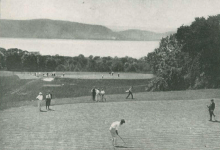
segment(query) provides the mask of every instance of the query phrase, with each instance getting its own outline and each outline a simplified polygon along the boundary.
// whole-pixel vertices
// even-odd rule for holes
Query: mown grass
[[[208,121],[209,117],[208,111],[206,106],[211,101],[207,100],[174,100],[176,101],[167,100],[147,101],[146,97],[150,99],[151,94],[145,93],[135,93],[137,99],[128,102],[96,103],[84,103],[60,105],[53,105],[51,108],[55,111],[38,112],[37,106],[25,106],[8,109],[0,112],[0,132],[1,138],[0,142],[1,148],[7,150],[22,149],[39,150],[39,149],[48,150],[116,150],[121,148],[114,148],[111,144],[111,136],[109,132],[109,128],[112,122],[125,118],[126,123],[119,128],[119,134],[127,144],[124,144],[117,136],[117,145],[123,147],[120,149],[129,150],[193,150],[216,150],[220,149],[219,141],[220,139],[219,135],[220,131],[219,121],[213,122]],[[165,97],[169,97],[175,99],[182,92],[167,92]],[[112,100],[125,101],[123,95],[110,95]],[[216,102],[216,120],[220,120],[219,116],[217,116],[220,112],[219,108],[220,104],[219,98]],[[163,98],[162,94],[156,92],[154,96],[159,98]],[[196,94],[196,91],[191,91],[187,94],[193,93],[192,96]],[[80,97],[80,101],[87,98]],[[198,94],[205,91],[200,91]],[[138,98],[141,101],[136,101]],[[183,91],[182,96],[185,94]],[[208,90],[210,93],[212,90]],[[42,109],[45,110],[44,106]]]
[[[113,76],[107,72],[21,72],[4,71],[0,71],[0,76],[11,76],[16,75],[21,79],[34,79],[39,78],[46,77],[47,73],[48,73],[48,77],[52,77],[51,74],[54,73],[55,73],[56,77],[63,77],[63,73],[65,78],[85,79],[123,79],[150,79],[155,76],[153,74],[139,73],[133,73],[123,72],[119,72],[119,78],[118,76],[118,72],[114,73],[114,75]],[[37,73],[37,77],[36,78],[35,73]]]

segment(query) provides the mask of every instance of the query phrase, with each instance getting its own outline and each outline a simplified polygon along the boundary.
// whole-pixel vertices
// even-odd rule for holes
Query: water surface
[[[23,50],[32,51],[38,51],[43,55],[54,55],[58,54],[64,56],[79,56],[77,55],[82,54],[86,57],[90,56],[90,55],[103,57],[104,56],[119,57],[130,56],[128,57],[139,58],[145,56],[159,46],[159,41],[114,41],[92,40],[75,40],[53,39],[34,39],[4,38],[0,38],[0,47],[7,49],[12,48],[18,48]]]

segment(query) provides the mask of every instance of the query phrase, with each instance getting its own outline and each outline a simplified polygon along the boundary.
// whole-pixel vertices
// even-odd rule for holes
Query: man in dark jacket
[[[46,109],[49,110],[51,109],[49,108],[51,103],[52,95],[50,92],[51,91],[49,91],[46,96]]]
[[[208,121],[212,121],[212,116],[216,117],[215,116],[214,114],[215,104],[213,99],[212,98],[211,103],[209,106],[207,104],[208,109],[209,107],[210,120]]]
[[[96,94],[96,90],[94,86],[92,90],[91,90],[93,101],[95,101]]]

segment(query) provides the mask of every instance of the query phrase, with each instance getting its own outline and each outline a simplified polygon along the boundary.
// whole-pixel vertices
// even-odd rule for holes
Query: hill
[[[36,38],[57,39],[110,39],[114,37],[116,34],[109,29],[103,26],[95,25],[90,25],[73,22],[64,21],[60,21],[44,19],[38,19],[36,20],[1,20],[0,25],[0,37],[21,38]]]
[[[142,30],[129,30],[117,32],[112,31],[112,30],[104,26],[100,25],[93,25],[74,22],[44,19],[26,20],[6,20],[2,19],[0,22],[0,37],[11,38],[34,38],[57,39],[81,39],[104,40],[138,40],[142,41],[155,40],[159,40],[163,37],[164,37],[170,34],[168,33],[158,33]]]
[[[163,37],[165,37],[175,32],[158,33],[142,30],[130,29],[132,30],[127,30],[118,32],[119,36],[120,34],[121,39],[128,40],[136,40],[151,41],[159,40]]]

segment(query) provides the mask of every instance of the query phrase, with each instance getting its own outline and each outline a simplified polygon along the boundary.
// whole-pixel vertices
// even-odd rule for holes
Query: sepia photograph
[[[220,0],[0,0],[0,150],[220,150]]]

